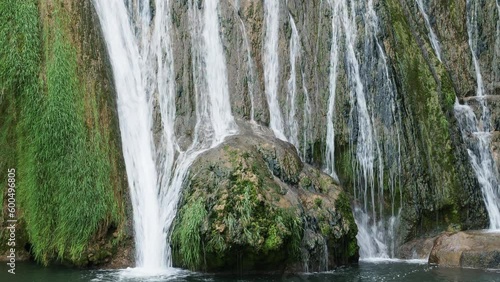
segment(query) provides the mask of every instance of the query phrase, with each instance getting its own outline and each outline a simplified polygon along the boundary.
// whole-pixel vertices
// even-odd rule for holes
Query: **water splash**
[[[265,36],[263,58],[265,85],[265,89],[270,115],[270,126],[277,138],[287,141],[285,134],[283,119],[278,99],[279,69],[278,41],[279,39],[279,1],[271,0],[264,0],[265,32]]]

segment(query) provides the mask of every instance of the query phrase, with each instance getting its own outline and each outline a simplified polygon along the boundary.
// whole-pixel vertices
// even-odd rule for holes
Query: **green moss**
[[[322,204],[322,199],[320,198],[315,198],[314,203],[317,208],[321,208]]]
[[[269,173],[264,160],[260,158],[260,164],[256,164],[257,160],[248,152],[223,147],[224,153],[221,159],[231,159],[231,168],[223,173],[229,181],[220,182],[216,181],[216,188],[211,188],[212,184],[192,182],[189,189],[184,194],[185,203],[180,211],[175,223],[172,240],[174,259],[176,264],[194,270],[207,269],[215,269],[219,267],[232,265],[236,264],[235,257],[239,254],[245,254],[245,259],[242,266],[252,268],[255,264],[266,263],[258,260],[264,256],[271,262],[288,259],[297,261],[300,255],[300,244],[302,236],[302,221],[293,211],[273,205],[264,198],[267,193],[274,194],[279,193],[272,189],[266,190],[261,183],[267,183],[265,172]],[[203,217],[187,216],[191,214],[201,214],[202,207],[207,212]],[[261,177],[257,176],[256,170],[262,170]],[[211,258],[207,261],[200,259],[204,256]]]
[[[278,231],[278,228],[274,225],[272,226],[271,226],[268,232],[268,235],[265,241],[264,246],[264,250],[269,251],[277,250],[283,244],[283,240],[281,236],[280,235],[280,231]]]
[[[343,220],[344,224],[348,225],[348,233],[344,241],[348,244],[343,244],[344,251],[348,254],[345,256],[351,259],[357,257],[359,249],[356,238],[357,232],[358,232],[356,223],[355,222],[349,199],[346,193],[341,193],[335,202],[335,206],[336,210],[341,216]]]
[[[415,134],[422,143],[416,144],[421,151],[422,164],[427,166],[426,170],[430,175],[433,185],[441,188],[434,191],[439,200],[445,200],[449,195],[449,189],[458,185],[454,159],[449,131],[450,127],[447,117],[452,109],[455,97],[450,80],[446,72],[441,66],[437,66],[437,72],[441,81],[436,81],[431,71],[430,67],[421,54],[420,49],[412,34],[408,20],[405,16],[398,1],[392,0],[387,2],[391,16],[391,22],[394,28],[395,53],[397,64],[396,70],[401,81],[400,92],[405,94],[406,104],[410,108],[414,120]]]
[[[327,238],[329,236],[330,236],[331,229],[329,225],[327,223],[323,222],[321,223],[320,224],[320,230],[322,235]]]
[[[416,34],[413,18],[409,13],[406,5],[396,0],[384,2],[390,13],[390,23],[394,27],[392,35],[389,39],[395,65],[396,76],[399,81],[398,91],[404,94],[405,109],[408,117],[403,120],[403,126],[412,129],[412,133],[405,133],[407,156],[403,159],[404,171],[411,171],[411,174],[403,178],[404,186],[411,189],[403,189],[403,200],[411,202],[415,209],[403,209],[403,217],[408,224],[401,224],[401,233],[405,239],[426,234],[431,234],[445,230],[451,225],[464,224],[477,216],[470,212],[470,200],[463,200],[470,198],[471,183],[461,183],[461,181],[469,181],[464,171],[465,167],[461,159],[461,154],[459,133],[453,111],[453,107],[457,94],[451,78],[450,70],[431,56],[427,59],[423,55],[414,36],[427,36],[423,34]],[[448,9],[448,11],[438,11],[443,15],[451,15],[449,30],[458,41],[467,37],[464,33],[464,16],[465,2],[455,2],[450,6],[437,5],[436,9]],[[430,50],[431,47],[425,44],[421,47]],[[458,87],[465,82],[460,81]],[[444,38],[449,36],[443,34]]]
[[[335,202],[335,205],[336,211],[340,213],[342,217],[343,218],[348,221],[350,226],[354,228],[357,232],[356,224],[355,223],[353,214],[351,208],[350,201],[346,193],[340,193],[339,196]]]
[[[299,184],[301,188],[307,190],[311,188],[312,186],[312,182],[310,178],[306,176],[305,177],[301,177],[300,180]]]
[[[36,1],[17,1],[13,2],[5,1],[0,1],[0,156],[0,179],[1,183],[6,183],[7,169],[12,168],[18,168],[17,162],[16,139],[16,126],[19,121],[19,109],[22,105],[18,102],[22,95],[25,95],[33,91],[37,91],[38,85],[37,80],[40,62],[40,48],[38,18],[38,14]],[[3,203],[3,190],[2,192],[2,201]]]

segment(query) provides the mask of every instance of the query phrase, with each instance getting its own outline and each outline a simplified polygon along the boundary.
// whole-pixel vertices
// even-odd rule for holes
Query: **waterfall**
[[[483,198],[489,217],[489,228],[493,230],[500,230],[500,193],[498,175],[495,162],[490,149],[491,141],[491,130],[489,109],[487,105],[479,62],[477,48],[479,33],[477,25],[477,16],[478,4],[473,1],[467,0],[467,25],[468,41],[471,52],[472,59],[476,77],[476,96],[468,99],[478,99],[481,110],[480,118],[477,118],[472,108],[468,104],[460,105],[457,100],[455,103],[454,111],[458,121],[463,138],[467,145],[467,150],[470,161],[480,184]]]
[[[428,30],[429,30],[429,35],[428,35],[431,45],[434,50],[439,61],[442,62],[441,55],[441,51],[440,47],[439,42],[436,35],[433,30],[430,22],[429,17],[425,10],[424,3],[423,5],[423,0],[416,0],[417,5],[423,17]]]
[[[385,53],[378,39],[378,18],[373,7],[373,1],[369,1],[362,7],[358,7],[356,1],[330,1],[332,12],[332,39],[330,55],[329,93],[327,117],[326,170],[332,177],[337,178],[334,165],[335,134],[334,126],[337,79],[340,58],[345,57],[345,65],[351,109],[349,123],[351,137],[350,144],[354,151],[353,169],[355,174],[354,189],[355,204],[354,209],[355,220],[358,227],[358,244],[360,248],[360,258],[365,259],[394,257],[395,241],[395,233],[401,208],[395,206],[397,189],[401,187],[398,181],[401,170],[399,134],[399,118],[396,107],[396,90],[391,78]],[[391,213],[387,215],[384,209],[385,202],[384,193],[385,188],[390,191]],[[359,16],[363,17],[365,25],[364,36],[358,36],[359,29],[356,23]],[[364,43],[364,51],[359,58],[357,48],[359,40]],[[384,172],[387,168],[389,172],[389,183],[384,183]],[[367,11],[362,15],[356,15],[356,11],[363,10]],[[343,42],[344,46],[338,45]]]
[[[301,157],[304,162],[307,156],[308,142],[313,139],[311,131],[312,117],[312,109],[310,97],[308,92],[304,73],[302,69],[302,81],[304,97],[305,102],[303,112],[303,133],[302,148]],[[300,151],[299,148],[296,149]]]
[[[152,107],[150,98],[146,95],[148,89],[144,77],[144,64],[140,62],[140,51],[139,43],[134,34],[131,20],[123,1],[117,0],[95,0],[95,5],[101,23],[112,65],[116,89],[118,96],[117,101],[124,156],[133,209],[136,250],[136,262],[139,267],[163,268],[163,262],[165,241],[159,216],[158,187],[157,182],[158,174],[155,164],[155,153],[152,132]]]
[[[335,103],[337,83],[339,52],[339,39],[341,31],[341,26],[340,17],[335,14],[332,18],[332,40],[330,52],[329,81],[329,93],[327,117],[327,121],[326,150],[326,172],[331,175],[334,179],[338,179],[335,169],[335,130],[334,126],[335,108]],[[332,11],[339,13],[340,11],[340,1],[331,1]]]
[[[220,144],[226,136],[237,133],[238,129],[231,112],[226,67],[219,29],[217,0],[206,0],[201,13],[190,0],[191,29],[196,101],[196,124],[192,143],[186,151],[181,150],[174,132],[175,110],[175,81],[170,33],[171,14],[169,1],[148,1],[128,2],[126,6],[123,0],[93,0],[100,21],[112,65],[117,94],[118,113],[123,146],[123,151],[133,207],[137,267],[149,270],[162,270],[172,266],[169,232],[175,215],[182,186],[190,166],[199,154]],[[157,97],[161,115],[162,131],[159,144],[155,144],[153,138],[153,100]],[[150,10],[154,3],[154,13]]]
[[[243,40],[245,46],[247,57],[247,83],[248,91],[250,98],[251,105],[250,114],[250,120],[253,122],[255,119],[255,87],[256,77],[254,68],[254,64],[253,60],[251,56],[251,50],[246,30],[245,25],[240,17],[238,17],[242,28]]]
[[[214,144],[220,143],[228,135],[237,133],[237,127],[231,112],[231,108],[227,76],[226,62],[221,40],[220,35],[218,10],[219,0],[206,0],[203,13],[203,22],[198,19],[197,10],[192,2],[190,6],[192,17],[192,23],[198,23],[197,28],[192,29],[196,32],[192,35],[195,57],[201,54],[200,58],[195,58],[197,64],[196,71],[202,71],[194,77],[199,80],[202,80],[195,84],[200,86],[197,90],[199,97],[197,103],[202,105],[201,111],[210,119],[209,125],[213,131],[212,138],[203,137]],[[199,35],[199,29],[202,29],[202,39]],[[208,95],[209,100],[206,100],[206,95]],[[208,142],[206,140],[198,142]]]
[[[297,97],[297,83],[296,79],[297,73],[296,66],[296,62],[300,52],[300,40],[298,32],[293,17],[289,15],[292,32],[291,31],[290,44],[290,50],[289,54],[290,64],[290,74],[289,78],[287,82],[288,89],[287,102],[288,114],[286,124],[288,131],[287,137],[288,141],[294,145],[298,150],[300,149],[299,138],[299,126],[298,122],[296,118],[297,110],[296,103]]]
[[[364,87],[361,78],[360,67],[355,48],[357,38],[356,13],[355,1],[351,2],[350,8],[345,0],[344,2],[340,17],[341,17],[345,33],[346,63],[351,104],[357,115],[357,126],[359,131],[357,136],[357,140],[351,140],[351,142],[356,142],[356,157],[360,171],[359,182],[355,184],[354,190],[356,205],[354,208],[355,219],[358,226],[358,233],[357,237],[361,258],[387,257],[387,248],[384,242],[383,233],[378,230],[376,207],[374,195],[375,183],[374,184],[375,140],[373,133],[371,117],[368,111]],[[355,128],[352,124],[350,128]]]
[[[303,161],[307,158],[307,152],[308,140],[313,138],[309,136],[310,132],[309,130],[311,122],[311,108],[310,99],[307,88],[305,76],[299,60],[302,60],[302,51],[299,33],[298,32],[295,21],[291,14],[289,14],[289,19],[291,27],[291,32],[289,44],[290,48],[289,54],[290,68],[290,74],[287,83],[288,94],[286,100],[287,115],[285,121],[286,131],[285,129],[287,141],[294,145]],[[304,104],[303,108],[302,141],[299,140],[300,129],[299,127],[297,104],[300,98],[298,97],[297,78],[297,74],[300,74]]]
[[[480,119],[480,123],[479,127],[485,132],[489,131],[490,129],[489,112],[484,95],[484,85],[480,68],[479,61],[477,55],[477,47],[479,36],[479,32],[477,24],[478,10],[478,4],[474,1],[467,0],[467,17],[466,21],[469,47],[471,51],[471,55],[475,72],[476,78],[476,95],[479,102],[482,110],[482,114]]]
[[[467,151],[473,168],[475,172],[482,190],[483,197],[489,217],[490,224],[489,228],[495,230],[500,229],[500,200],[498,197],[498,189],[499,185],[495,163],[490,150],[491,133],[482,131],[478,126],[478,121],[471,107],[467,105],[460,105],[457,100],[454,107],[455,115],[459,123],[463,138],[467,145]]]
[[[265,85],[265,89],[270,115],[270,127],[278,138],[287,141],[285,136],[284,123],[278,99],[279,71],[279,56],[278,52],[279,30],[279,1],[271,0],[264,0],[265,31],[265,35],[263,55]]]

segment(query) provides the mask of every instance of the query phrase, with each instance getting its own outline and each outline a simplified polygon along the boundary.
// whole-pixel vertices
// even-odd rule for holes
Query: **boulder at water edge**
[[[347,195],[333,179],[319,170],[301,162],[293,146],[273,137],[257,136],[253,134],[245,134],[228,138],[223,144],[202,154],[191,167],[189,176],[186,182],[172,234],[174,265],[196,270],[233,272],[237,271],[254,272],[284,271],[290,272],[307,270],[312,271],[322,270],[357,260],[358,250],[355,238],[357,231]]]
[[[441,266],[452,267],[495,269],[500,269],[500,232],[466,231],[468,232],[446,233],[437,238],[432,249],[429,259],[429,263],[437,264]]]

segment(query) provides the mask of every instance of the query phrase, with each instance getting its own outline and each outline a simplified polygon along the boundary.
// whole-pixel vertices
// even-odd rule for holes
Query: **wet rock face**
[[[429,40],[425,22],[415,2],[398,0],[375,1],[374,8],[378,18],[378,37],[380,51],[370,53],[365,36],[366,2],[356,1],[357,38],[355,46],[361,70],[374,132],[378,134],[377,142],[381,149],[385,195],[391,187],[402,194],[402,202],[393,203],[387,198],[385,206],[403,206],[397,241],[401,243],[451,228],[465,229],[486,227],[487,217],[478,183],[468,157],[453,111],[453,99],[474,95],[476,80],[469,47],[466,20],[467,6],[465,0],[446,3],[439,1],[424,1],[431,24],[441,45],[443,63],[437,60]],[[333,10],[327,1],[295,1],[280,1],[279,18],[278,54],[279,62],[277,95],[284,119],[290,90],[288,86],[292,67],[290,62],[291,20],[295,22],[299,36],[300,53],[295,62],[297,95],[296,112],[300,143],[297,148],[303,161],[320,168],[324,167],[326,141],[326,129],[330,81],[330,59]],[[250,120],[253,94],[254,120],[265,126],[269,124],[269,112],[265,91],[264,56],[265,26],[263,1],[254,0],[242,1],[221,0],[219,4],[220,35],[225,54],[232,112],[235,118]],[[172,1],[172,35],[176,81],[176,133],[184,150],[190,144],[196,120],[190,32],[189,1]],[[345,54],[345,39],[340,39],[334,122],[335,138],[335,167],[343,187],[352,187],[363,180],[352,168],[360,165],[356,159],[357,139],[360,134],[355,98],[349,96],[354,85],[349,80]],[[478,16],[478,55],[488,95],[497,95],[500,72],[497,63],[500,55],[495,1],[477,1],[480,8]],[[294,184],[297,180],[292,178],[295,167],[275,167],[276,160],[268,156],[266,163],[280,180]],[[386,79],[384,68],[370,70],[370,64],[377,64],[387,61],[387,72],[394,90],[394,97],[380,85]],[[492,120],[497,129],[497,102],[490,104],[493,109]],[[306,92],[309,96],[310,114],[305,113]],[[196,8],[203,9],[203,1],[197,1]],[[493,149],[498,156],[498,142],[494,142]],[[394,102],[394,109],[386,107]]]
[[[479,231],[466,232],[447,233],[440,236],[436,239],[429,258],[429,263],[441,266],[452,267],[477,268],[490,269],[500,269],[500,233],[487,233]]]
[[[205,153],[192,165],[172,234],[172,242],[175,265],[197,270],[216,271],[317,271],[356,260],[357,248],[355,237],[357,232],[347,196],[333,179],[316,169],[300,161],[294,147],[273,137],[256,136],[247,134],[230,137],[221,145]]]

